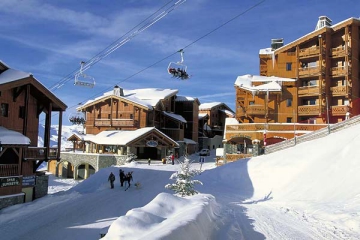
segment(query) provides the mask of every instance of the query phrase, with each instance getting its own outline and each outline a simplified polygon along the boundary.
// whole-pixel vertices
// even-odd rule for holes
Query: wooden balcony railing
[[[11,176],[16,176],[20,175],[19,169],[19,165],[17,164],[0,164],[0,177]]]
[[[333,96],[342,96],[347,95],[347,87],[345,86],[338,86],[334,87],[330,87],[330,91]]]
[[[298,106],[298,115],[301,116],[307,116],[318,115],[322,113],[323,107],[321,107],[318,105],[306,105],[302,106]]]
[[[300,49],[299,52],[299,58],[305,58],[318,56],[320,53],[320,48],[318,47],[311,47],[309,48]]]
[[[298,90],[298,94],[300,97],[303,96],[310,96],[322,94],[320,93],[322,92],[320,87],[318,86],[306,86],[304,87],[299,87]]]
[[[278,132],[282,131],[287,132],[296,130],[297,131],[313,131],[318,130],[326,126],[326,125],[322,124],[318,124],[296,123],[297,124],[289,123],[267,123],[269,124],[261,123],[241,123],[243,124],[231,125],[227,125],[226,127],[226,131],[231,132],[243,132],[260,131],[264,131],[265,129],[270,132],[272,131],[274,132]]]
[[[136,126],[137,122],[136,120],[132,119],[111,119],[113,120],[107,119],[96,119],[95,122],[95,126],[99,127],[102,126],[117,127]]]
[[[331,106],[331,112],[332,116],[345,116],[348,110],[348,106],[344,105],[339,105],[341,106]]]
[[[250,105],[246,107],[246,114],[251,115],[265,115],[266,113],[266,109],[264,105]]]
[[[297,69],[299,70],[299,77],[316,76],[318,76],[326,72],[324,67],[315,66],[313,67],[309,67],[301,68]]]
[[[334,57],[343,57],[347,55],[347,53],[350,53],[351,52],[351,48],[349,46],[346,52],[345,46],[339,46],[341,47],[333,48],[331,50],[331,56]]]
[[[45,160],[46,158],[46,152],[47,148],[45,147],[29,147],[25,150],[25,154],[24,158],[27,159],[31,160],[32,159],[41,160]],[[58,148],[56,147],[51,147],[53,148],[49,148],[49,154],[48,159],[56,159],[58,151]]]
[[[344,76],[348,74],[348,72],[351,72],[351,67],[343,66],[339,66],[341,67],[335,67],[331,68],[331,75],[334,76]]]

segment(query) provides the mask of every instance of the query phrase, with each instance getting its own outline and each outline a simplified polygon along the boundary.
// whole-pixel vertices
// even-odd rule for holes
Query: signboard
[[[22,182],[22,186],[34,186],[35,184],[35,177],[34,175],[32,176],[24,176]]]
[[[20,185],[20,178],[18,177],[7,177],[5,178],[0,178],[0,187],[16,186]]]
[[[149,147],[157,147],[158,146],[158,142],[154,140],[150,140],[146,142],[146,145]]]

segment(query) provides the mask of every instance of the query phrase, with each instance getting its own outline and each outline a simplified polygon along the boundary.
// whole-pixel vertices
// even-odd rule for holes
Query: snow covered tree
[[[202,182],[198,180],[194,180],[193,177],[199,174],[198,170],[191,169],[191,164],[189,159],[185,157],[184,162],[180,164],[180,171],[179,171],[171,176],[171,179],[176,179],[176,182],[172,184],[168,184],[164,187],[175,191],[175,194],[182,197],[187,196],[193,195],[199,193],[194,188],[195,183],[196,184],[201,184],[202,186]]]

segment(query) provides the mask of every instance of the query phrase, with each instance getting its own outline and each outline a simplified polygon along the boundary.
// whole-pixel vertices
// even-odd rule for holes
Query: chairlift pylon
[[[184,61],[184,55],[183,57],[184,52],[183,49],[181,49],[177,52],[180,52],[181,60],[177,62],[170,62],[167,69],[168,73],[174,77],[182,80],[186,80],[190,78],[190,77],[187,72],[187,66],[183,63]]]
[[[74,85],[82,86],[87,87],[93,88],[95,85],[95,79],[92,77],[83,73],[83,68],[85,63],[86,62],[82,61],[80,63],[81,66],[79,71],[76,75],[75,73],[75,80]]]

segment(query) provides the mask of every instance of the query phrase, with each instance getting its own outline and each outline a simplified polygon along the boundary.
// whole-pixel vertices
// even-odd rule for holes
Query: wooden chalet
[[[272,39],[270,48],[261,49],[259,53],[260,63],[260,76],[247,75],[239,76],[235,82],[236,98],[236,120],[241,124],[230,124],[227,128],[229,135],[224,140],[230,142],[236,135],[241,136],[237,142],[241,143],[244,139],[257,140],[264,146],[325,127],[329,124],[337,123],[360,113],[360,76],[358,56],[360,55],[360,18],[350,18],[332,26],[332,20],[325,16],[321,16],[318,20],[315,30],[288,44],[284,44],[283,39]],[[252,136],[248,138],[243,136]]]
[[[24,72],[12,69],[0,60],[0,127],[3,130],[0,136],[0,178],[1,182],[0,193],[0,208],[15,204],[33,200],[47,194],[47,178],[36,171],[41,164],[50,160],[58,161],[60,158],[62,113],[68,107],[54,95],[43,85],[29,73]],[[59,131],[57,147],[50,146],[50,129],[53,112],[58,112]],[[45,118],[44,146],[38,147],[39,125],[39,118],[42,113]],[[12,135],[22,135],[19,142],[10,141]],[[28,139],[25,145],[21,139]],[[45,177],[45,181],[40,179]]]

